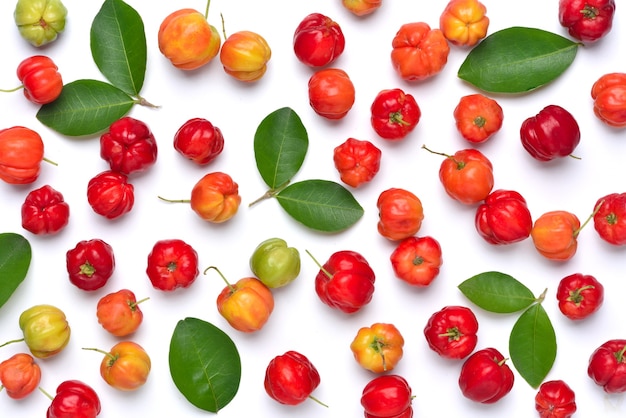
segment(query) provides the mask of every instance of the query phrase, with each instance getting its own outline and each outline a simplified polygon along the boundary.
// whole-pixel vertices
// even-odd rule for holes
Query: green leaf
[[[171,376],[177,388],[191,404],[203,410],[216,413],[228,404],[235,396],[239,388],[241,377],[241,362],[238,350],[230,337],[220,329],[208,322],[194,318],[186,318],[178,322],[171,339],[169,351],[169,366]]]
[[[467,298],[481,308],[494,313],[511,313],[520,311],[528,307],[536,301],[536,299],[532,292],[523,284],[511,276],[500,272],[491,271],[478,274],[462,282],[458,287]]]
[[[460,67],[458,73],[458,77],[485,91],[495,93],[518,93],[531,91],[554,80],[568,68],[575,58],[579,44],[559,35],[540,29],[521,27],[511,27],[493,33],[472,49]]]
[[[509,352],[514,366],[519,373],[533,388],[537,389],[541,384],[551,369],[556,358],[557,350],[556,335],[551,322],[545,310],[541,304],[535,304],[525,311],[517,320],[511,332],[509,342]]]
[[[6,303],[14,292],[24,280],[29,269],[32,256],[32,250],[29,241],[21,235],[14,233],[2,233],[0,236],[0,308]]]
[[[323,180],[308,180],[289,185],[275,196],[285,211],[296,220],[309,228],[325,232],[338,232],[348,228],[358,221],[362,217],[364,210],[348,189],[335,182]]]
[[[45,125],[64,135],[73,136],[81,136],[94,134],[106,130],[110,124],[127,114],[135,102],[134,99],[119,89],[107,83],[95,80],[78,80],[65,85],[59,98],[53,102],[42,106],[36,115],[38,120]]]
[[[147,62],[147,50],[145,33],[143,21],[137,11],[121,0],[106,0],[92,22],[90,37],[91,51],[93,59],[101,72],[112,84],[131,96],[138,96],[144,82]]]
[[[286,107],[277,110],[266,116],[257,128],[254,139],[254,150],[257,167],[261,176],[267,185],[274,190],[290,181],[301,167],[308,149],[308,134],[300,118],[295,111],[290,108]]]

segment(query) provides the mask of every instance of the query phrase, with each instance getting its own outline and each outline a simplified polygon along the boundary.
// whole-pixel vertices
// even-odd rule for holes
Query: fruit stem
[[[20,338],[22,339],[17,339],[8,341],[0,345],[0,349],[1,348],[10,344],[19,342],[23,342],[24,340],[24,338]]]
[[[83,348],[83,350],[95,351],[104,355],[114,360],[117,358],[112,354],[103,350],[96,348]]]
[[[576,230],[574,232],[572,236],[577,237],[582,229],[592,220],[597,213],[604,202],[604,200],[603,200],[598,203],[594,209],[594,210],[581,226]]]
[[[439,334],[438,336],[441,337],[446,337],[450,340],[458,341],[463,334],[461,333],[457,326],[450,328],[446,329],[446,333]]]
[[[325,269],[315,258],[306,248],[305,251],[311,258],[312,258],[315,263],[320,269],[322,271],[329,277],[332,278],[332,274]]]
[[[429,149],[426,145],[422,145],[422,148],[430,152],[431,153],[438,155],[443,156],[450,159],[455,162],[455,164],[461,168],[465,164],[463,163],[458,161],[454,159],[455,158],[451,155],[440,152],[437,152]]]
[[[208,14],[210,6],[211,0],[207,0],[207,3],[205,9],[204,17],[208,20]]]
[[[158,197],[159,199],[170,203],[189,203],[192,201],[188,199],[181,199],[175,200],[169,199],[159,196]]]
[[[0,89],[0,92],[9,93],[17,91],[25,87],[22,85],[19,86],[11,89]]]
[[[582,292],[595,288],[595,286],[591,285],[587,285],[579,288],[571,292],[567,300],[572,302],[576,304],[576,305],[580,305],[580,304],[584,298],[582,295]]]
[[[322,402],[322,401],[311,395],[309,395],[309,398],[312,400],[325,407],[328,408],[328,405]]]
[[[146,297],[142,299],[131,304],[131,307],[134,307],[141,303],[146,301],[150,299],[150,297]]]
[[[44,157],[43,160],[44,161],[55,166],[58,166],[58,162],[57,164],[56,162]]]
[[[212,269],[216,271],[221,277],[227,285],[231,290],[233,292],[235,292],[237,290],[235,286],[228,282],[228,281],[226,278],[219,269],[215,266],[209,266],[204,270],[203,274],[206,275],[208,270]]]
[[[385,354],[384,352],[385,344],[383,340],[381,338],[375,337],[375,340],[373,345],[374,351],[380,353],[383,369],[383,371],[387,372],[387,367]]]
[[[222,26],[222,32],[225,40],[227,39],[227,35],[225,29],[225,21],[222,13],[220,13],[220,15]]]
[[[51,400],[53,400],[54,399],[52,395],[51,395],[41,387],[38,387],[38,388],[40,391],[41,392],[47,397]]]

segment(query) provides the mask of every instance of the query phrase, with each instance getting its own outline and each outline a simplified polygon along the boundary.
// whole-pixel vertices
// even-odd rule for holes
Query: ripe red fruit
[[[62,194],[47,184],[43,186],[28,193],[21,208],[22,223],[22,227],[33,234],[42,235],[49,235],[59,233],[69,222],[70,209]]]
[[[577,408],[575,400],[575,393],[564,381],[560,380],[545,381],[540,387],[535,397],[535,408],[539,413],[540,418],[569,418],[574,415]]]
[[[66,266],[70,282],[80,289],[88,291],[96,290],[104,286],[112,275],[115,267],[115,260],[112,247],[106,242],[100,239],[92,239],[78,242],[76,246],[66,252]]]
[[[361,254],[346,250],[333,253],[328,260],[320,269],[315,278],[315,290],[321,301],[330,307],[349,314],[356,312],[371,301],[374,292],[375,274],[366,259]]]
[[[293,46],[295,54],[299,61],[310,67],[322,67],[331,63],[337,59],[343,52],[345,47],[345,38],[343,33],[339,24],[327,16],[319,13],[311,13],[303,19],[297,27],[294,34],[293,41]]]
[[[475,216],[475,227],[481,237],[490,244],[497,245],[505,245],[510,244],[524,240],[529,237],[532,229],[533,223],[532,217],[526,201],[522,195],[515,191],[503,190],[496,190],[489,194],[482,204],[478,207]]]
[[[524,148],[533,158],[544,162],[559,158],[570,156],[579,143],[581,135],[578,123],[572,114],[560,106],[554,105],[548,105],[536,115],[525,120],[522,124],[520,130],[521,141]]]
[[[461,359],[465,358],[471,354],[475,348],[478,340],[477,333],[479,325],[476,317],[471,309],[463,306],[447,306],[432,314],[427,323],[424,329],[424,335],[430,348],[442,357],[452,359]]]
[[[127,116],[120,119],[112,123],[109,128],[109,131],[100,136],[100,154],[103,159],[108,162],[112,171],[121,173],[127,175],[137,172],[144,171],[156,162],[157,154],[157,144],[154,136],[148,126],[143,122]]]
[[[134,186],[128,182],[128,178],[125,174],[108,170],[98,174],[89,181],[87,189],[87,199],[94,212],[108,219],[115,219],[123,215],[131,210],[134,204]]]
[[[289,405],[297,405],[305,401],[318,386],[322,380],[317,370],[307,357],[300,353],[295,351],[288,351],[282,355],[277,356],[271,360],[266,369],[264,381],[264,387],[268,395],[273,399],[282,404]]]
[[[316,72],[309,78],[308,87],[309,102],[312,109],[319,115],[327,119],[334,120],[341,119],[346,116],[354,104],[355,100],[355,87],[348,75],[344,70],[337,68],[326,68]]]
[[[580,320],[585,318],[597,311],[603,303],[604,297],[604,287],[596,278],[590,275],[584,275],[580,273],[565,276],[559,283],[556,294],[559,310],[568,318],[574,320]]]
[[[224,138],[220,129],[207,120],[202,118],[192,118],[184,123],[178,130],[174,137],[174,147],[181,155],[199,165],[204,165],[213,161],[223,151],[224,145]]]
[[[17,76],[24,88],[23,92],[25,97],[30,101],[36,104],[46,104],[55,101],[61,94],[63,87],[62,75],[58,72],[58,67],[49,57],[41,55],[36,55],[25,59],[17,66]]]
[[[592,43],[597,41],[604,37],[610,32],[612,28],[615,9],[615,0],[559,0],[558,16],[560,24],[568,30],[569,35],[576,39],[585,43]]]
[[[376,377],[369,381],[363,389],[360,402],[364,409],[365,417],[408,417],[412,416],[412,389],[406,379],[399,375],[391,374]]]
[[[514,383],[514,375],[510,367],[506,364],[506,360],[502,354],[495,348],[486,348],[475,352],[464,362],[461,370],[459,380],[459,386],[464,396],[473,401],[486,404],[491,404],[496,402],[502,398],[510,392]]]
[[[600,238],[612,245],[619,246],[626,245],[626,193],[612,193],[598,199],[595,206],[596,210],[593,219],[594,227]]]

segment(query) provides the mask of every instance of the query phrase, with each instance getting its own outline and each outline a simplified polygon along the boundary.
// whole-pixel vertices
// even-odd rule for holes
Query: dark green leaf
[[[275,196],[286,212],[296,220],[309,228],[326,232],[339,232],[351,226],[361,218],[364,211],[349,190],[335,182],[322,180],[308,180],[289,185]]]
[[[24,280],[29,269],[32,256],[32,252],[30,244],[27,239],[20,235],[15,233],[2,233],[0,236],[0,308],[6,303],[14,292]]]
[[[143,21],[135,9],[120,0],[106,0],[92,22],[90,37],[91,50],[93,59],[101,72],[112,84],[131,96],[137,96],[143,86],[147,62],[147,48]]]
[[[254,139],[254,150],[257,167],[262,178],[270,188],[275,189],[287,183],[298,171],[301,167],[308,149],[308,134],[300,118],[295,111],[290,108],[286,107],[276,110],[265,117],[258,127]]]
[[[94,134],[106,130],[110,124],[127,114],[135,102],[132,98],[121,90],[107,83],[95,80],[78,80],[65,85],[59,98],[53,102],[42,106],[36,115],[40,122],[62,134],[70,136],[81,136]]]
[[[537,389],[550,371],[556,358],[557,348],[555,331],[546,312],[541,304],[535,304],[525,311],[517,320],[510,334],[509,351],[513,364],[519,373],[533,388]]]
[[[211,412],[217,412],[228,404],[235,396],[239,388],[241,377],[241,363],[239,353],[232,339],[224,332],[212,324],[196,318],[186,318],[178,322],[171,339],[169,353],[169,363],[170,373],[176,386],[189,402],[200,409]]]
[[[554,80],[568,68],[575,58],[579,44],[559,35],[539,29],[522,27],[511,27],[493,33],[472,49],[458,71],[458,77],[487,92],[504,93],[518,93],[530,91]]]
[[[529,307],[536,299],[533,294],[526,286],[511,276],[500,272],[491,271],[478,274],[464,281],[458,286],[462,293],[471,301],[481,308],[491,312],[500,313],[510,313],[517,312]]]

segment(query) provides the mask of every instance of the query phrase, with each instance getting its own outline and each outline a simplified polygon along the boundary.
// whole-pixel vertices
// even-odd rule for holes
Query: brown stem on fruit
[[[576,230],[574,232],[572,236],[577,237],[581,230],[592,220],[599,210],[602,205],[604,204],[604,200],[603,200],[598,203],[594,209],[594,210],[581,226]]]
[[[315,258],[306,248],[305,251],[312,259],[315,263],[320,269],[322,271],[330,278],[332,278],[332,274],[325,269]]]
[[[204,270],[203,274],[206,275],[208,270],[212,269],[216,271],[221,277],[227,285],[231,290],[233,292],[235,292],[237,290],[235,286],[230,283],[222,273],[216,266],[209,266]]]
[[[225,29],[225,21],[223,16],[221,12],[220,15],[222,26],[222,31],[225,41],[228,38]]]
[[[10,344],[19,342],[23,342],[24,340],[24,338],[19,339],[11,340],[10,340],[6,342],[1,345],[0,344],[0,348],[1,348]]]
[[[455,158],[451,155],[440,152],[437,152],[429,149],[426,145],[422,145],[422,148],[426,150],[431,153],[438,155],[443,156],[450,159],[455,162],[459,169],[463,168],[464,164],[463,162],[460,162],[454,159]]]
[[[569,157],[572,158],[579,160],[583,159],[582,158],[572,154],[570,154]]]
[[[161,200],[170,203],[188,203],[192,202],[188,199],[179,199],[175,200],[169,199],[159,196],[156,196]]]
[[[317,398],[312,396],[313,395],[309,395],[309,398],[319,404],[327,408],[328,408],[328,405],[322,402],[318,399]]]
[[[46,391],[41,387],[39,386],[38,388],[40,391],[41,392],[47,397],[51,400],[55,399],[54,398],[53,396]]]

